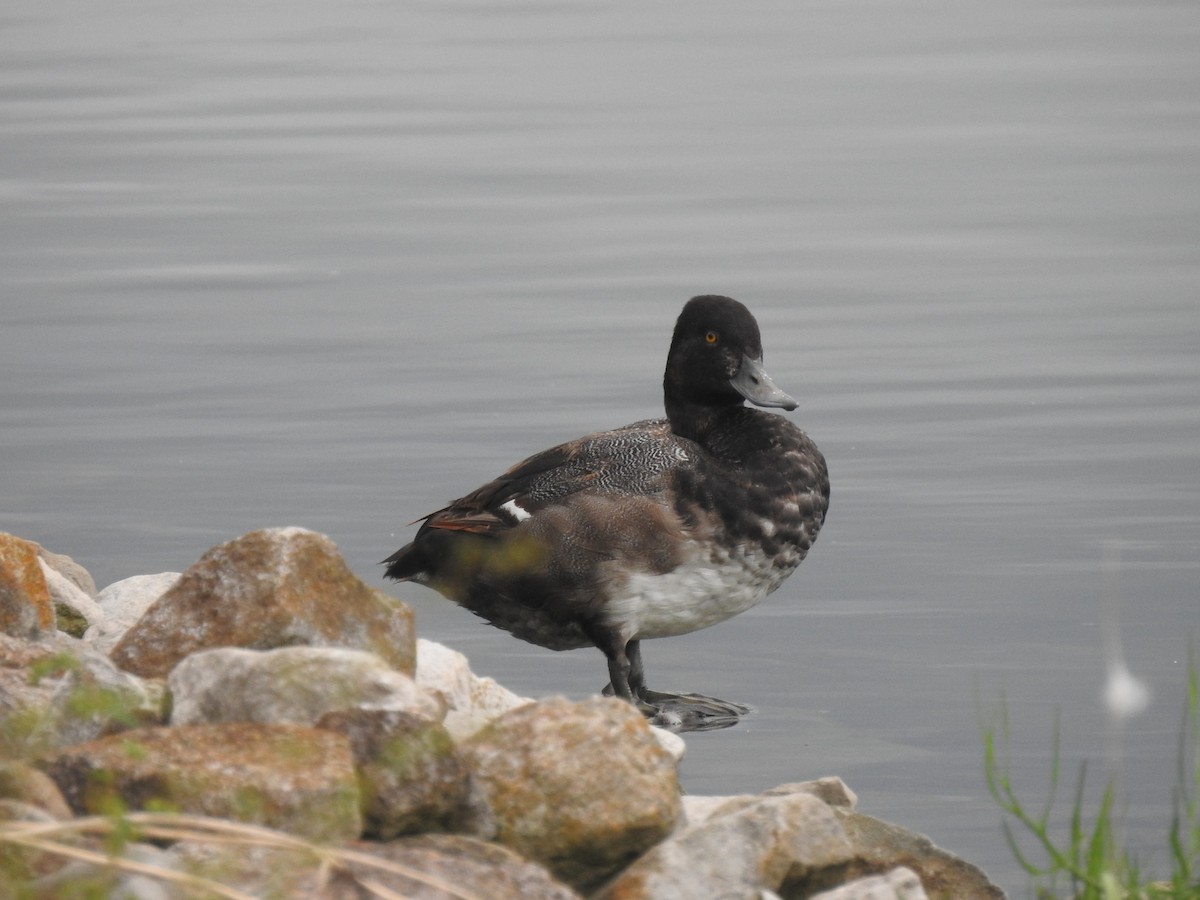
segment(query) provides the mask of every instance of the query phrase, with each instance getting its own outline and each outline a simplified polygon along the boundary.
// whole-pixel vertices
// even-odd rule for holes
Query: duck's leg
[[[614,693],[634,703],[654,724],[672,731],[690,731],[713,730],[730,727],[751,710],[748,706],[692,693],[672,693],[653,691],[646,687],[644,670],[639,641],[629,641],[619,654],[609,657],[610,685],[605,690],[606,694]],[[618,678],[628,686],[630,696],[626,697],[611,686],[618,684]],[[614,659],[623,660],[614,672]]]
[[[637,640],[623,645],[618,641],[609,649],[603,648],[607,658],[610,682],[601,692],[607,696],[617,696],[638,707],[646,716],[655,715],[656,709],[642,700],[639,692],[644,686],[643,670]]]
[[[631,640],[626,644],[625,651],[630,663],[629,680],[630,689],[637,696],[641,696],[643,691],[646,690],[644,669],[639,640]]]

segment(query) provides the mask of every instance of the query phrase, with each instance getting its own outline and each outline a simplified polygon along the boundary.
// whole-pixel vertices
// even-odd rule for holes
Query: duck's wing
[[[578,544],[579,536],[572,532],[581,525],[573,519],[590,517],[611,522],[651,523],[674,470],[688,462],[688,442],[673,435],[666,420],[648,420],[610,431],[598,433],[542,451],[516,464],[499,477],[421,519],[422,525],[414,539],[385,560],[387,577],[399,580],[424,577],[438,568],[453,533],[499,538],[526,521],[535,533],[569,533]],[[614,516],[611,501],[619,501],[627,507],[625,516]],[[626,530],[640,535],[638,526]]]
[[[582,492],[631,496],[658,494],[669,471],[688,460],[684,443],[672,434],[666,420],[648,420],[610,431],[598,433],[542,451],[516,464],[501,476],[424,518],[424,528],[485,534],[512,527],[571,496]]]

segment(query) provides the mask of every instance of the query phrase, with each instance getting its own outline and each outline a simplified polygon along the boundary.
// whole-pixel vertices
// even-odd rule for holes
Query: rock
[[[55,628],[54,611],[48,586],[40,564],[36,544],[0,531],[0,633],[22,638],[32,638]]]
[[[817,797],[804,793],[756,798],[748,804],[734,803],[714,812],[705,822],[682,830],[651,849],[594,896],[603,900],[652,900],[663,897],[713,898],[758,897],[765,892],[786,896],[807,896],[814,889],[835,882],[846,865],[854,858],[853,847],[832,809]]]
[[[54,779],[73,810],[82,815],[108,811],[114,802],[126,809],[164,808],[268,826],[315,840],[334,841],[356,838],[361,832],[360,800],[349,741],[340,734],[297,726],[239,723],[138,729],[58,751],[39,760],[37,765]]]
[[[457,829],[464,822],[469,796],[468,772],[448,732],[440,723],[391,709],[353,709],[328,713],[317,722],[317,727],[343,734],[349,739],[358,769],[366,835],[384,841],[404,834]]]
[[[72,812],[54,782],[43,772],[22,762],[9,760],[0,762],[0,799],[22,803],[41,810],[52,820],[62,821],[72,817]]]
[[[917,875],[909,869],[901,867],[879,876],[873,876],[853,881],[833,890],[813,895],[809,900],[927,900],[927,896]]]
[[[677,765],[682,761],[686,751],[686,744],[684,740],[679,734],[655,725],[651,725],[651,732],[662,748],[670,755]]]
[[[97,592],[95,582],[87,569],[69,556],[50,551],[38,543],[31,541],[41,560],[53,570],[64,577],[82,592],[92,599],[96,598]]]
[[[0,896],[5,898],[16,897],[22,898],[44,896],[30,893],[27,886],[33,879],[59,870],[63,864],[61,855],[42,848],[19,844],[14,841],[0,841]],[[13,799],[0,799],[0,830],[12,823],[21,823],[54,828],[60,821],[39,806]],[[78,843],[74,839],[67,837],[68,843]]]
[[[456,891],[452,895],[428,882],[423,884],[407,877],[381,872],[361,864],[352,864],[349,870],[361,879],[371,878],[410,900],[455,900],[464,895],[495,900],[578,900],[579,895],[557,881],[542,867],[526,860],[502,846],[459,835],[423,835],[395,841],[367,849],[371,856],[405,868],[454,887]]]
[[[43,557],[38,559],[48,588],[56,619],[56,628],[74,637],[81,637],[91,624],[103,620],[103,612],[97,602],[74,583],[49,565]]]
[[[311,725],[328,712],[358,708],[398,710],[423,720],[439,722],[445,713],[440,701],[418,687],[411,677],[393,669],[373,653],[336,647],[289,647],[266,651],[225,648],[197,652],[181,661],[171,672],[168,682],[173,699],[172,724],[235,722],[286,723]]]
[[[764,791],[757,795],[734,795],[724,796],[686,795],[682,798],[684,815],[683,822],[686,826],[698,825],[715,815],[734,812],[754,804],[763,797],[806,793],[817,797],[829,805],[853,809],[857,802],[857,796],[838,777],[832,776],[808,781],[784,784]]]
[[[59,746],[74,744],[139,726],[162,723],[165,711],[165,690],[161,682],[142,679],[120,670],[105,656],[77,641],[68,655],[72,661],[64,665],[62,678],[55,688],[52,700],[52,707],[57,722],[55,743]]]
[[[100,592],[97,598],[103,617],[86,631],[82,637],[103,652],[108,653],[122,637],[160,597],[178,581],[181,573],[166,572],[156,574],[135,576],[113,583]]]
[[[840,778],[835,775],[810,781],[797,781],[771,788],[758,794],[735,794],[725,797],[685,795],[683,799],[684,823],[688,827],[695,826],[717,815],[724,815],[728,812],[736,812],[754,804],[764,797],[783,797],[793,793],[808,793],[831,806],[841,806],[852,810],[859,800]]]
[[[25,896],[41,898],[77,897],[117,898],[127,900],[182,900],[183,894],[165,881],[157,879],[151,874],[123,869],[107,864],[76,860],[69,863],[52,874],[36,880],[28,887]],[[123,845],[115,855],[116,859],[159,870],[171,870],[176,860],[166,851],[148,844],[130,843]]]
[[[527,861],[504,847],[462,835],[424,835],[385,843],[350,843],[330,853],[338,865],[333,874],[319,871],[319,859],[310,851],[237,843],[214,845],[195,840],[178,843],[170,851],[180,867],[254,897],[286,897],[290,900],[355,900],[366,897],[394,896],[414,900],[459,900],[468,896],[484,900],[580,900],[579,895],[554,880],[542,867]]]
[[[16,757],[35,755],[125,729],[162,721],[165,691],[160,683],[143,680],[117,669],[109,659],[78,640],[61,633],[53,633],[37,641],[25,641],[0,634],[0,752]]]
[[[476,827],[482,837],[492,837],[528,858],[546,865],[555,876],[575,888],[585,890],[604,880],[670,833],[681,813],[675,760],[662,749],[642,715],[628,703],[612,698],[597,698],[578,703],[556,698],[512,709],[461,745],[486,814]]]
[[[854,845],[856,859],[850,870],[851,877],[866,876],[904,867],[916,873],[929,897],[935,900],[1002,900],[1004,893],[989,881],[980,869],[935,846],[928,838],[863,814],[847,810],[834,810]]]
[[[857,796],[838,776],[829,776],[802,782],[786,783],[762,792],[759,796],[769,796],[784,795],[802,792],[812,794],[831,806],[852,810],[857,806]]]
[[[182,575],[176,584],[155,602],[115,646],[110,655],[121,668],[143,676],[164,676],[184,657],[201,650],[227,646],[263,649],[297,645],[335,646],[369,650],[400,671],[411,675],[416,667],[412,612],[407,606],[362,583],[349,571],[333,543],[327,537],[297,527],[256,531],[211,549]]]
[[[37,752],[44,721],[53,699],[54,684],[36,677],[37,671],[55,664],[54,658],[58,651],[54,643],[22,639],[0,632],[0,757],[20,758]]]
[[[479,677],[472,672],[464,655],[441,644],[423,639],[417,639],[416,681],[418,685],[440,696],[446,705],[445,727],[456,740],[464,740],[504,713],[533,701],[515,694],[488,677]]]
[[[320,866],[319,859],[312,850],[304,846],[285,847],[274,844],[268,840],[251,842],[237,840],[210,842],[199,837],[174,843],[168,851],[175,867],[239,892],[236,896],[301,900],[362,900],[373,895],[354,892],[352,883],[336,871],[332,873]],[[217,896],[214,892],[196,895],[200,897]]]

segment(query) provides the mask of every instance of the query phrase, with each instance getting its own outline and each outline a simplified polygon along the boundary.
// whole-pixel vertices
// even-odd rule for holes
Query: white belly
[[[605,617],[629,640],[657,638],[684,634],[714,625],[749,609],[778,587],[795,567],[778,568],[772,559],[760,553],[738,551],[715,560],[699,553],[667,574],[634,574],[628,577],[623,590],[608,600]]]

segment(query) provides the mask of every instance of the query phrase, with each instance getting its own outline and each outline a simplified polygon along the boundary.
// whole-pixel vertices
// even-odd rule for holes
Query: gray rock
[[[901,867],[882,875],[858,879],[833,890],[813,895],[809,900],[928,900],[919,878],[912,870]]]
[[[807,793],[812,794],[831,806],[851,810],[856,809],[858,797],[838,776],[828,776],[807,781],[787,783],[761,792],[761,796],[772,796],[796,793]]]
[[[57,629],[76,637],[81,637],[89,627],[103,619],[103,611],[96,601],[76,584],[48,564],[44,557],[39,560],[55,612]]]
[[[50,551],[36,542],[31,542],[36,549],[40,559],[89,597],[94,599],[97,595],[97,590],[93,579],[87,569],[69,556]]]
[[[594,896],[600,900],[654,900],[667,897],[710,898],[757,898],[765,893],[804,896],[803,886],[827,881],[853,859],[853,847],[830,807],[812,794],[802,793],[757,798],[746,804],[736,802],[714,812],[700,824],[682,830],[651,849]]]
[[[629,704],[609,697],[575,703],[557,697],[511,710],[464,743],[461,747],[486,815],[475,825],[480,836],[491,838],[546,866],[556,877],[583,892],[605,880],[671,832],[681,812],[675,759],[660,746],[643,716]]]
[[[181,573],[165,572],[155,574],[134,576],[108,585],[97,595],[97,601],[102,613],[102,618],[94,624],[82,636],[102,652],[108,653],[124,635],[158,599],[178,581]]]
[[[55,746],[68,746],[132,728],[161,722],[164,715],[165,689],[160,681],[142,679],[120,670],[105,656],[82,643],[77,643],[73,654],[74,662],[66,666],[63,675],[55,687],[51,700],[51,709],[55,722]]]
[[[198,652],[184,659],[172,671],[167,681],[173,698],[172,724],[241,722],[312,724],[328,712],[358,708],[396,710],[426,721],[440,721],[445,711],[440,701],[419,687],[413,679],[391,667],[373,653],[342,648],[300,646],[261,651],[229,647]]]
[[[764,791],[757,795],[686,795],[682,798],[684,815],[681,821],[681,827],[698,825],[715,815],[737,811],[753,804],[763,797],[806,793],[815,796],[831,806],[853,809],[857,802],[857,797],[839,777],[831,776],[808,781],[783,784]]]
[[[72,861],[54,873],[38,879],[27,888],[29,897],[103,897],[115,900],[182,900],[188,895],[172,884],[143,873],[125,870],[112,866],[83,861]],[[166,851],[148,844],[131,843],[124,846],[117,855],[117,859],[168,871],[172,870],[175,861]]]
[[[58,631],[33,642],[0,634],[0,752],[16,757],[34,755],[133,727],[162,721],[165,691],[161,683],[144,680],[118,670],[109,659],[78,640]]]
[[[417,639],[416,681],[419,686],[441,697],[447,709],[444,725],[455,740],[464,740],[506,712],[532,702],[530,698],[518,696],[492,679],[474,675],[465,656],[441,644],[424,639]]]

